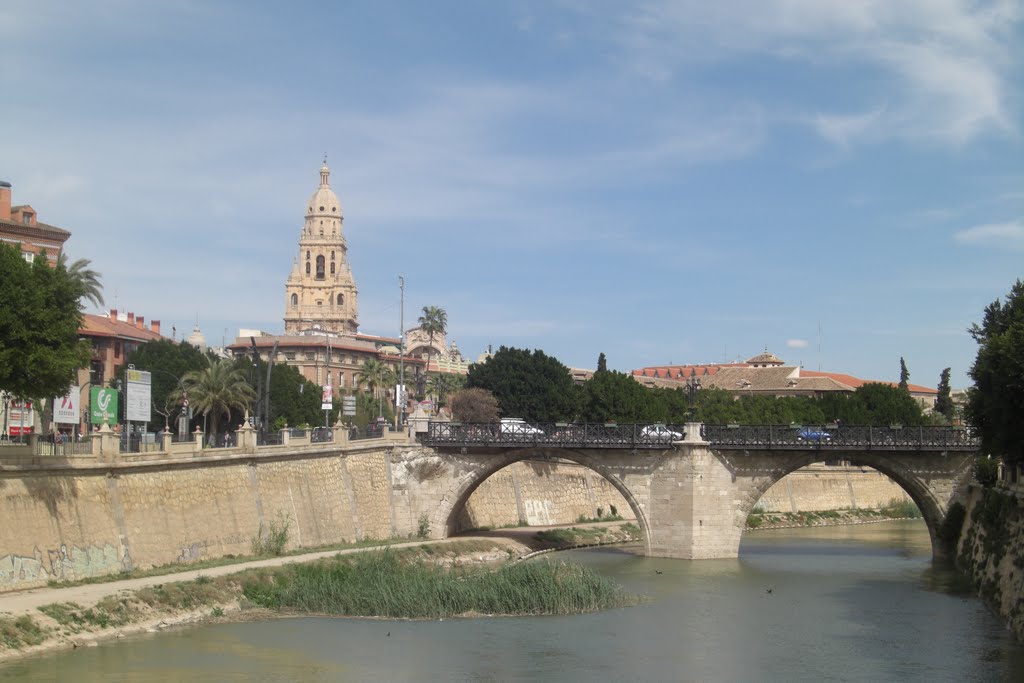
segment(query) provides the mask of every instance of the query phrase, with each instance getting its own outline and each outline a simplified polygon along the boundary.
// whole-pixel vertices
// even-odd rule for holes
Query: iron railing
[[[799,450],[815,449],[834,450],[935,450],[977,451],[980,441],[966,428],[933,426],[841,426],[751,425],[701,425],[701,436],[715,449]],[[530,424],[523,422],[470,424],[431,422],[421,440],[425,445],[439,447],[519,447],[663,449],[684,438],[685,427],[681,425],[599,424]]]
[[[561,423],[532,425],[527,422],[467,424],[440,422],[431,422],[422,440],[425,445],[436,446],[470,446],[523,447],[539,446],[569,448],[594,448],[663,449],[684,437],[684,427],[679,425],[603,424],[575,424]]]
[[[799,450],[813,449],[832,450],[936,450],[975,451],[979,449],[980,441],[969,428],[942,426],[861,426],[729,425],[703,425],[702,432],[704,439],[718,449]]]

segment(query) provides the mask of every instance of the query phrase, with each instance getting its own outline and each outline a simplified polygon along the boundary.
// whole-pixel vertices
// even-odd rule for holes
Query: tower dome
[[[328,179],[330,172],[326,158],[320,170],[320,185],[311,196],[307,204],[306,217],[321,216],[327,216],[337,218],[341,218],[341,204],[336,194],[330,187]]]

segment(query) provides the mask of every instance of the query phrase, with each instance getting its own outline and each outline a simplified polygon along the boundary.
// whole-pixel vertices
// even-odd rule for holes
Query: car
[[[664,424],[656,424],[643,427],[640,431],[639,438],[644,441],[651,441],[661,443],[669,443],[683,439],[683,435],[666,427]]]
[[[311,443],[321,443],[333,441],[333,430],[327,427],[315,427],[311,433]]]
[[[510,437],[515,440],[530,440],[538,436],[544,436],[544,431],[528,423],[522,418],[501,418],[499,428],[499,432],[502,437]]]
[[[829,432],[821,428],[811,427],[803,427],[797,430],[797,439],[801,441],[816,443],[826,443],[831,442],[832,436]]]

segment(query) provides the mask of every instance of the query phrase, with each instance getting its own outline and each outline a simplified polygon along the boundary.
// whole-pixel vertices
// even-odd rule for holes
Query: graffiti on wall
[[[131,558],[122,544],[120,548],[110,544],[99,546],[78,547],[62,544],[57,548],[42,550],[35,548],[32,556],[10,554],[0,557],[0,590],[13,590],[43,585],[50,580],[69,581],[126,571],[132,568]]]

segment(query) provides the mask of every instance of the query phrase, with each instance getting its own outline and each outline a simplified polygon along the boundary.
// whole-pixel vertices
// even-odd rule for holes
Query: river
[[[117,681],[508,681],[1024,681],[1024,646],[1015,643],[1002,625],[952,572],[931,567],[928,533],[920,520],[856,526],[760,531],[745,535],[738,559],[694,562],[641,557],[625,549],[591,549],[547,556],[589,564],[649,600],[637,607],[571,617],[461,619],[427,622],[306,617],[256,622],[208,625],[149,636],[9,664],[0,669],[0,680]]]

